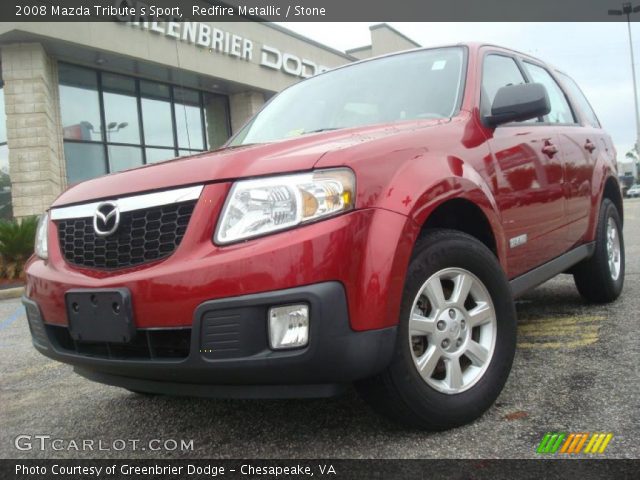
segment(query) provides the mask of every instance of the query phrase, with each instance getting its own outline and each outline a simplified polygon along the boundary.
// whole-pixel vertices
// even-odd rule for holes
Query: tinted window
[[[110,168],[110,172],[115,172],[136,167],[143,165],[142,149],[138,147],[128,146],[122,146],[108,145],[108,152],[109,162]]]
[[[601,126],[595,113],[587,99],[575,81],[568,76],[560,72],[558,72],[574,102],[576,102],[578,106],[583,113],[587,124],[595,128],[600,128]]]
[[[0,219],[9,219],[13,217],[12,208],[11,183],[9,172],[9,151],[6,143],[0,145]]]
[[[170,90],[168,86],[144,81],[140,83],[144,131],[145,141],[146,145],[168,146],[174,147],[173,125],[170,98]]]
[[[7,141],[6,120],[5,107],[4,88],[0,82],[0,144],[6,143]]]
[[[576,123],[570,106],[562,90],[547,70],[537,65],[526,62],[524,62],[531,77],[532,82],[544,85],[547,91],[550,101],[551,111],[545,118],[547,122],[567,124]]]
[[[64,147],[67,169],[67,175],[68,183],[72,184],[102,175],[107,173],[105,158],[105,153],[103,144],[97,143],[87,143],[65,142]]]
[[[225,141],[229,133],[227,98],[221,95],[154,82],[123,75],[93,70],[61,63],[59,67],[61,108],[64,128],[65,150],[67,154],[67,173],[70,184],[99,175],[139,166],[145,163],[155,163],[184,155],[202,152],[209,146],[216,148]],[[0,122],[0,145],[2,145],[2,126]],[[71,145],[83,143],[91,145]]]
[[[228,125],[227,98],[218,95],[203,94],[204,103],[205,129],[207,139],[207,143],[210,149],[215,149],[222,145],[228,139]]]
[[[110,74],[103,74],[102,79],[102,84],[104,92],[103,96],[106,128],[105,133],[107,142],[126,143],[132,143],[136,144],[140,143],[140,139],[138,109],[135,88],[135,82],[133,78]]]
[[[481,111],[483,116],[489,115],[491,111],[491,106],[496,95],[499,89],[505,86],[525,83],[525,80],[518,66],[513,58],[508,57],[501,55],[489,55],[485,57],[483,67]]]
[[[195,91],[179,88],[174,88],[176,126],[178,143],[179,147],[191,149],[204,149],[203,141],[204,142],[200,104],[199,93]]]
[[[164,161],[169,160],[175,158],[175,154],[173,149],[157,148],[146,148],[146,159],[147,163],[155,163]]]
[[[12,218],[11,182],[9,174],[9,153],[7,143],[6,121],[5,108],[4,89],[2,83],[0,83],[0,219],[8,219]]]
[[[97,73],[91,70],[73,66],[61,64],[59,70],[60,89],[59,87],[61,114],[64,138],[73,140],[98,141],[102,140],[99,95],[97,85]]]

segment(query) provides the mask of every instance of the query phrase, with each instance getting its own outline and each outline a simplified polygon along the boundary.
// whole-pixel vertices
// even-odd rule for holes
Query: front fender
[[[507,247],[500,216],[495,197],[488,184],[472,165],[458,157],[448,156],[441,159],[425,157],[424,162],[428,163],[429,168],[426,174],[420,170],[421,164],[406,163],[398,170],[390,181],[387,195],[381,196],[376,206],[405,215],[419,226],[424,225],[435,210],[449,200],[462,199],[469,201],[480,209],[488,221],[494,235],[498,255],[502,265],[506,270]]]

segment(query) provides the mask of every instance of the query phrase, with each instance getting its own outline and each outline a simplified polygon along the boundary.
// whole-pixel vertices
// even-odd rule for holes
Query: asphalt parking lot
[[[605,453],[597,457],[640,458],[640,343],[638,339],[640,293],[640,200],[625,201],[626,279],[623,295],[614,305],[589,306],[580,299],[570,276],[562,276],[534,290],[518,301],[519,346],[511,376],[496,405],[476,423],[445,433],[428,433],[403,429],[377,416],[352,392],[339,398],[326,400],[242,401],[139,396],[120,389],[92,383],[74,374],[71,367],[50,361],[35,351],[31,342],[24,312],[18,300],[0,301],[0,458],[61,458],[132,457],[153,458],[187,457],[244,458],[536,458],[535,450],[545,432],[611,432],[614,436]],[[193,451],[108,450],[79,452],[72,450],[18,451],[13,440],[21,434],[67,439],[102,439],[108,447],[117,439],[140,439],[143,445],[149,439],[193,440]]]

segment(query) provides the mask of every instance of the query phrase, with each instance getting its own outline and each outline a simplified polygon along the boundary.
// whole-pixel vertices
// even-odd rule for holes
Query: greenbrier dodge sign
[[[144,4],[136,2],[136,14],[129,17],[125,24],[180,41],[249,62],[256,62],[262,67],[281,71],[287,74],[303,78],[308,78],[329,69],[309,59],[281,51],[277,48],[264,44],[258,50],[252,40],[203,22],[177,21],[168,21],[162,22],[153,20],[153,16],[147,16],[150,8]]]

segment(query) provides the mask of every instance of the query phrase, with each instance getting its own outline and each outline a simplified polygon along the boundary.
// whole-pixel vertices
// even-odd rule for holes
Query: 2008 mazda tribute
[[[329,396],[352,383],[376,409],[410,425],[433,429],[450,428],[476,419],[494,402],[508,378],[516,344],[516,317],[513,298],[558,274],[572,273],[578,290],[587,301],[608,302],[618,298],[624,283],[623,213],[613,145],[578,86],[567,75],[528,55],[489,45],[468,44],[399,53],[338,68],[292,86],[275,97],[220,150],[101,177],[73,186],[59,197],[40,221],[35,254],[28,264],[25,303],[34,345],[44,355],[72,365],[77,373],[93,380],[139,392],[213,396],[252,397]]]

